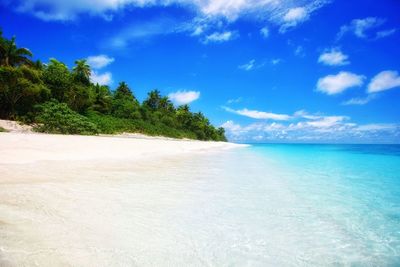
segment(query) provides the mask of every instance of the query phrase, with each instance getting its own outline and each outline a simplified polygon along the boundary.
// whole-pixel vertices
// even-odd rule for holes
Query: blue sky
[[[194,111],[201,110],[217,126],[224,126],[230,140],[248,142],[329,142],[360,143],[400,143],[400,7],[400,3],[395,0],[372,1],[274,0],[83,0],[75,1],[47,0],[2,0],[0,6],[0,24],[6,37],[16,35],[18,45],[30,48],[36,58],[45,62],[54,57],[72,67],[75,59],[88,58],[93,70],[92,80],[116,88],[119,81],[126,81],[139,99],[143,100],[149,90],[157,88],[177,104],[188,103]]]

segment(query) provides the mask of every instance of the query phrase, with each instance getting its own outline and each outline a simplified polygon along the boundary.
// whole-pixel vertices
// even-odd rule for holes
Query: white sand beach
[[[41,161],[73,161],[94,160],[111,161],[116,160],[121,161],[132,161],[149,159],[154,160],[160,157],[179,155],[194,152],[201,152],[218,149],[226,149],[243,146],[241,145],[224,142],[209,142],[186,140],[176,140],[165,138],[159,138],[145,137],[134,135],[123,135],[115,137],[111,136],[82,136],[38,134],[2,133],[0,136],[0,164],[16,164],[31,163]]]
[[[160,177],[172,170],[177,171],[182,161],[194,156],[213,154],[240,146],[232,143],[171,140],[167,139],[135,136],[104,137],[94,136],[73,136],[27,133],[0,133],[0,266],[135,266],[135,258],[144,251],[152,251],[144,241],[153,238],[152,232],[158,230],[165,219],[159,209],[168,210],[178,204],[180,191],[167,191],[177,195],[166,200],[159,183]],[[150,253],[142,258],[150,260],[144,265],[152,265]],[[150,225],[146,226],[149,222],[154,223],[154,230]]]

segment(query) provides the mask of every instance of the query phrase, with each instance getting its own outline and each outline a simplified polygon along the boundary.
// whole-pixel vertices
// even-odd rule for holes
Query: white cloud
[[[282,60],[278,58],[274,59],[272,59],[271,62],[272,65],[276,65],[282,62]]]
[[[248,11],[254,8],[269,5],[271,1],[263,1],[255,2],[257,1],[235,0],[215,0],[213,1],[188,1],[196,4],[200,9],[203,13],[209,16],[222,16],[230,20],[235,20],[240,14],[246,10]],[[250,6],[254,3],[254,7]]]
[[[387,70],[381,72],[374,77],[372,79],[368,86],[368,93],[373,93],[380,92],[386,90],[392,89],[398,87],[400,87],[400,77],[398,72],[393,70]]]
[[[186,30],[181,27],[178,21],[171,17],[158,17],[158,18],[150,20],[140,23],[136,23],[128,25],[123,28],[108,39],[106,41],[103,45],[107,47],[118,49],[123,49],[136,42],[139,40],[141,41],[145,41],[158,36],[163,35],[182,32]]]
[[[102,74],[100,74],[94,71],[92,71],[90,79],[92,83],[97,83],[101,85],[110,85],[112,82],[112,75],[110,72],[106,72]]]
[[[99,55],[95,56],[90,56],[87,58],[87,62],[91,67],[93,69],[100,69],[114,62],[114,58],[110,57],[109,57],[106,55]]]
[[[270,33],[269,28],[265,26],[266,27],[263,27],[260,31],[261,34],[263,38],[268,38]]]
[[[170,93],[168,96],[169,99],[175,103],[175,104],[180,105],[188,104],[200,98],[200,92],[198,91],[178,91],[176,92]]]
[[[345,72],[341,71],[336,75],[329,75],[319,79],[317,83],[317,90],[326,94],[331,95],[337,94],[342,92],[350,88],[354,87],[358,87],[362,85],[365,78],[363,75],[357,75],[350,72]]]
[[[239,65],[238,68],[245,71],[249,71],[257,69],[262,67],[266,64],[264,63],[256,64],[256,60],[254,59],[250,60],[249,62],[242,65]]]
[[[240,97],[233,99],[229,99],[227,102],[227,104],[239,103],[243,101],[243,98],[241,97]]]
[[[287,11],[283,17],[283,23],[280,28],[280,32],[282,33],[286,32],[286,30],[292,27],[294,27],[303,22],[309,19],[309,12],[313,11],[304,7],[295,7],[288,10]]]
[[[297,8],[292,8],[288,10],[288,12],[284,15],[283,20],[287,22],[297,22],[303,20],[307,17],[307,12],[305,8],[303,7],[295,7]]]
[[[346,65],[350,63],[348,60],[348,56],[342,53],[340,50],[336,49],[332,49],[329,51],[327,51],[321,54],[318,60],[319,63],[322,63],[326,65],[333,66],[339,66]]]
[[[254,110],[249,110],[245,108],[240,110],[235,110],[227,107],[223,107],[223,109],[229,112],[248,117],[256,119],[268,119],[281,121],[282,120],[288,120],[292,117],[291,116],[284,114],[279,114],[266,112]]]
[[[389,130],[390,131],[395,130],[399,128],[399,125],[388,123],[374,123],[372,124],[368,124],[357,126],[356,129],[358,131],[370,131],[372,132],[376,131],[380,131],[384,130],[385,131]]]
[[[231,120],[230,120],[228,121],[227,121],[220,126],[224,128],[224,129],[228,131],[232,134],[236,136],[242,133],[247,132],[247,130],[243,129],[240,125],[235,123]]]
[[[296,56],[303,57],[305,56],[305,52],[304,49],[300,44],[299,47],[298,45],[294,51],[294,53]]]
[[[86,14],[93,16],[100,16],[107,20],[111,20],[115,14],[124,9],[156,7],[162,7],[174,5],[178,7],[195,11],[196,17],[208,20],[218,20],[222,19],[229,23],[234,21],[240,17],[247,20],[260,21],[268,21],[279,26],[283,25],[283,31],[290,27],[295,26],[309,17],[312,12],[331,2],[331,0],[301,0],[297,1],[287,0],[194,0],[78,0],[80,1],[72,0],[68,1],[64,0],[15,0],[12,7],[20,12],[31,14],[40,19],[49,21],[50,20],[62,21],[75,20],[81,15]]]
[[[236,36],[236,34],[230,31],[226,31],[222,32],[215,32],[205,37],[204,43],[217,42],[225,42],[234,39]]]
[[[306,122],[307,125],[317,128],[324,128],[331,127],[338,124],[343,121],[347,119],[347,117],[343,116],[325,116],[320,119],[313,121]]]
[[[376,39],[378,39],[382,38],[387,37],[394,34],[396,31],[397,33],[397,29],[394,28],[392,29],[380,31],[376,33]]]
[[[228,21],[233,21],[240,17],[251,17],[257,19],[268,19],[277,24],[298,22],[303,19],[304,13],[308,16],[312,12],[330,2],[330,0],[301,0],[294,3],[292,0],[282,0],[278,1],[274,0],[202,0],[195,1],[189,0],[178,1],[179,2],[189,3],[198,7],[204,15],[209,16],[225,17]],[[296,3],[305,4],[301,7],[295,5]]]
[[[308,120],[306,121],[296,125],[297,128],[302,127],[306,127],[310,126],[316,128],[324,128],[331,127],[349,119],[347,116],[326,116],[319,114],[310,114],[304,110],[299,110],[294,113],[294,116],[298,118],[302,118]]]
[[[255,65],[255,60],[253,59],[248,62],[248,63],[238,66],[238,68],[246,71],[249,71],[253,69]]]
[[[368,36],[367,32],[380,26],[385,22],[385,20],[381,18],[373,17],[366,17],[368,18],[360,19],[355,19],[351,21],[349,25],[343,25],[340,29],[339,34],[338,32],[337,39],[343,38],[342,37],[347,33],[351,33],[355,35],[356,37],[361,38],[367,38]]]
[[[375,94],[371,94],[365,97],[357,98],[352,98],[346,101],[342,102],[342,105],[364,105],[368,103],[372,100],[376,98],[376,96]]]
[[[199,25],[200,26],[195,26],[194,30],[191,35],[193,36],[197,36],[201,35],[204,31],[204,30],[203,26]]]
[[[54,0],[17,0],[14,4],[18,12],[30,13],[39,18],[46,21],[50,21],[57,20],[61,21],[74,20],[80,15],[85,13],[87,14],[101,16],[107,19],[111,19],[111,14],[130,2],[138,4],[139,1],[121,0],[84,0],[76,1]]]
[[[254,131],[264,131],[266,127],[266,125],[262,123],[253,123],[247,126],[243,127],[240,125],[231,120],[229,120],[222,124],[221,127],[225,128],[225,130],[229,131],[229,134],[233,135],[236,137],[238,137],[249,132]],[[274,124],[276,123],[271,123]]]
[[[296,117],[304,118],[310,120],[316,120],[322,118],[322,116],[320,115],[310,114],[304,110],[299,110],[295,112],[294,115]]]
[[[295,112],[293,116],[290,117],[290,121],[275,122],[259,121],[246,125],[241,125],[230,120],[221,125],[225,129],[229,140],[236,141],[246,141],[253,140],[262,141],[303,142],[334,142],[351,143],[355,142],[362,143],[378,142],[383,143],[400,143],[400,125],[392,123],[379,123],[359,124],[351,122],[351,118],[347,116],[315,114],[310,114],[304,110],[300,110]]]
[[[384,143],[398,143],[400,140],[400,125],[396,124],[373,123],[360,125],[356,123],[347,122],[350,118],[343,116],[326,116],[316,122],[301,121],[296,123],[276,123],[258,122],[243,126],[233,121],[228,121],[221,125],[225,129],[229,140],[236,141],[246,141],[255,140],[259,141],[286,142],[303,142],[354,143],[371,143],[375,142]]]
[[[170,15],[169,19],[160,14],[155,18],[144,19],[134,24],[126,25],[106,40],[101,41],[102,48],[126,49],[140,41],[145,42],[152,38],[172,34],[183,34],[197,38],[204,44],[215,42],[224,42],[240,37],[236,30],[228,30],[228,26],[232,24],[239,18],[246,21],[261,23],[269,27],[278,27],[282,33],[308,19],[312,13],[333,0],[301,0],[297,1],[289,0],[78,0],[14,0],[5,3],[18,12],[27,13],[46,21],[73,21],[84,15],[101,17],[108,21],[112,20],[114,16],[122,15],[124,10],[129,10],[152,8],[163,8],[172,6],[189,11],[190,16],[176,16]],[[269,34],[269,29],[265,26],[260,33],[265,39]],[[168,11],[162,13],[168,15]]]

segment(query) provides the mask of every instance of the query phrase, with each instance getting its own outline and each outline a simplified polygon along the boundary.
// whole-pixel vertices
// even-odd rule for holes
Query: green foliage
[[[91,107],[91,110],[99,112],[99,113],[108,114],[111,112],[112,107],[113,103],[113,99],[112,95],[108,86],[97,84],[93,86],[93,92],[94,94],[93,103]]]
[[[141,115],[139,111],[139,105],[134,103],[131,101],[127,99],[114,99],[112,107],[112,113],[115,117],[124,118],[137,119],[141,118]]]
[[[49,101],[37,106],[38,113],[35,119],[38,124],[35,128],[36,131],[42,132],[62,134],[74,134],[91,135],[99,133],[97,126],[91,122],[85,117],[77,113],[72,110],[64,103],[59,103],[55,101]]]
[[[75,83],[71,86],[71,90],[68,91],[66,95],[66,101],[65,101],[71,109],[80,113],[84,113],[93,103],[95,96],[92,88],[83,84],[79,83]]]
[[[159,90],[150,91],[146,99],[141,104],[136,98],[126,82],[121,82],[113,93],[107,86],[90,83],[91,68],[84,59],[75,61],[75,65],[71,70],[63,63],[52,58],[48,64],[43,64],[39,61],[31,62],[32,53],[27,49],[17,47],[14,37],[10,40],[5,39],[0,29],[0,117],[18,119],[30,123],[37,123],[36,131],[67,134],[94,134],[101,133],[112,134],[126,132],[136,132],[151,135],[159,135],[177,138],[186,138],[206,140],[226,141],[224,128],[215,128],[201,112],[195,113],[191,112],[188,105],[181,106],[176,108],[167,96],[162,96]]]
[[[7,132],[4,128],[0,127],[0,132]]]
[[[106,115],[98,113],[93,112],[89,112],[87,116],[90,121],[97,125],[100,132],[106,134],[115,134],[127,132],[138,133],[154,136],[165,136],[175,138],[187,138],[194,139],[197,137],[189,131],[173,128],[161,123],[153,124],[147,121],[139,120],[134,120],[123,118],[118,118],[110,115]]]
[[[75,62],[75,66],[72,73],[74,78],[76,82],[79,82],[85,85],[89,85],[90,83],[90,78],[91,72],[90,67],[87,63],[85,59],[80,59],[82,60],[76,60]]]
[[[16,114],[16,109],[18,103],[25,99],[30,98],[35,102],[35,97],[43,96],[44,99],[49,93],[48,89],[44,85],[41,79],[41,72],[29,67],[23,65],[16,67],[4,66],[0,66],[0,98],[2,101],[2,116],[7,115],[13,118]],[[31,106],[33,106],[31,102]]]
[[[125,99],[138,102],[137,101],[133,94],[131,90],[126,83],[127,82],[120,82],[119,85],[116,90],[114,95],[114,99]]]
[[[90,73],[90,69],[86,70],[87,65],[84,60],[79,62],[79,65],[75,67],[73,71],[71,72],[64,63],[60,62],[55,59],[50,59],[49,63],[43,70],[43,80],[46,86],[51,91],[51,97],[61,102],[67,103],[69,107],[75,111],[82,113],[92,106],[96,98],[93,85],[88,82],[89,77],[87,71]]]
[[[31,65],[32,61],[28,58],[32,57],[32,54],[29,49],[25,48],[21,48],[17,47],[15,39],[15,37],[11,38],[11,40],[8,40],[2,37],[2,32],[0,32],[0,64],[3,66],[10,66]]]
[[[158,110],[161,98],[160,92],[157,90],[153,90],[149,92],[148,95],[147,99],[143,102],[143,106],[148,109],[152,111],[156,111]]]
[[[51,97],[58,100],[58,101],[63,102],[66,100],[66,96],[71,89],[72,82],[72,78],[70,73],[66,65],[60,62],[55,59],[50,59],[50,61],[43,71],[43,80],[47,87],[51,92]]]
[[[117,117],[122,118],[139,119],[141,118],[140,109],[140,104],[134,96],[128,86],[125,82],[121,82],[116,90],[114,94],[112,105],[112,114]]]

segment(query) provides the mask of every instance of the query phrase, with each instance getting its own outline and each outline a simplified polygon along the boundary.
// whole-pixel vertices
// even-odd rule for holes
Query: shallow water
[[[233,266],[400,266],[400,146],[308,145],[255,145],[249,148],[163,160],[138,165],[131,163],[70,163],[61,166],[44,164],[26,165],[23,170],[35,176],[35,181],[21,179],[0,184],[0,266]],[[7,166],[10,174],[14,167]]]

